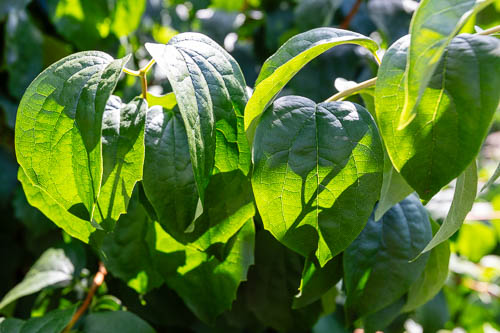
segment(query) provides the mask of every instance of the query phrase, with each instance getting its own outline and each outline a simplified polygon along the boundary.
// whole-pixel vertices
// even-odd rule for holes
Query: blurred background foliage
[[[84,297],[90,283],[89,277],[97,270],[98,256],[89,248],[65,235],[37,210],[28,204],[18,181],[13,139],[17,106],[27,86],[48,65],[74,52],[85,50],[102,50],[116,58],[133,53],[129,68],[138,68],[150,61],[143,45],[147,42],[167,43],[178,32],[197,31],[208,35],[233,55],[243,70],[248,86],[252,87],[263,61],[278,49],[281,44],[295,34],[321,26],[341,27],[367,35],[377,40],[383,49],[408,32],[411,15],[419,2],[408,0],[163,0],[0,0],[0,42],[2,46],[0,68],[0,254],[2,260],[0,272],[0,297],[20,282],[36,261],[48,265],[61,258],[50,254],[57,249],[62,250],[71,274],[54,287],[21,299],[6,308],[7,314],[22,318],[40,316],[53,309],[67,307]],[[449,278],[442,292],[411,315],[404,315],[395,322],[393,331],[434,332],[441,329],[471,332],[500,332],[500,184],[496,184],[480,194],[463,227],[453,238]],[[222,316],[216,329],[209,328],[197,320],[173,291],[164,286],[141,296],[115,277],[109,276],[91,306],[91,313],[129,309],[160,331],[191,332],[237,332],[242,327],[252,327],[252,332],[265,330],[266,319],[262,311],[243,311],[246,307],[266,309],[283,320],[278,324],[298,332],[314,324],[305,322],[305,313],[290,310],[290,304],[276,304],[252,294],[252,285],[258,284],[259,272],[252,267],[248,281],[242,285],[232,311]],[[376,65],[366,51],[356,46],[342,46],[325,53],[305,67],[288,85],[281,94],[298,94],[320,102],[333,94],[347,81],[362,81],[376,76]],[[495,121],[480,156],[480,180],[484,183],[493,172],[500,160],[500,112]],[[271,278],[291,282],[300,279],[301,268],[296,266],[294,255],[276,243],[263,248],[276,250],[275,255],[286,262],[284,269],[273,273]],[[313,328],[313,332],[342,332],[342,297],[340,289],[336,301],[330,307],[332,314],[322,316]],[[473,32],[476,25],[484,29],[500,24],[500,2],[496,1],[464,27],[464,32]],[[453,196],[453,183],[426,206],[434,219],[440,221],[445,216]],[[140,93],[140,82],[133,77],[123,77],[115,94],[128,101]],[[149,78],[151,92],[161,94],[171,90],[165,76],[156,66]],[[274,240],[261,232],[257,237],[256,261],[262,266],[273,265],[258,246]]]

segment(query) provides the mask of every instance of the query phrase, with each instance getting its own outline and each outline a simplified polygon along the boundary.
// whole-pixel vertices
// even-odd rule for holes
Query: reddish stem
[[[341,23],[340,28],[342,29],[346,29],[349,27],[352,20],[358,11],[362,2],[362,0],[357,0],[356,2],[349,13],[345,18],[343,22]]]

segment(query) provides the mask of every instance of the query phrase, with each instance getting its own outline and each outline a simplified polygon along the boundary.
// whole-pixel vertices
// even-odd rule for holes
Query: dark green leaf
[[[265,227],[281,242],[306,257],[314,253],[322,266],[348,246],[362,230],[379,196],[382,181],[383,151],[375,124],[369,113],[361,106],[348,102],[334,102],[317,104],[303,97],[287,96],[277,100],[270,111],[265,113],[257,130],[254,148],[254,160],[255,166],[252,183],[257,205]]]
[[[378,44],[369,38],[357,33],[339,29],[331,28],[318,28],[295,36],[290,39],[274,54],[264,63],[256,82],[254,92],[247,104],[245,111],[245,131],[250,142],[252,142],[256,128],[262,115],[267,107],[271,104],[275,97],[300,69],[313,59],[335,46],[343,44],[355,44],[363,46],[367,48],[374,53],[378,48]]]
[[[101,189],[99,193],[95,218],[107,230],[112,230],[120,215],[126,213],[129,199],[136,182],[142,180],[145,150],[144,145],[144,127],[147,107],[147,103],[142,99],[137,99],[127,104],[122,103],[120,98],[112,95],[106,106],[103,116],[102,139],[102,150],[103,172]]]
[[[155,333],[155,330],[145,321],[131,312],[121,311],[109,311],[105,312],[92,313],[84,318],[82,332],[85,333],[107,333],[111,332],[130,333]]]
[[[7,70],[9,75],[8,82],[8,89],[10,94],[17,99],[21,98],[25,90],[31,82],[43,69],[43,58],[42,49],[43,37],[41,31],[35,26],[27,12],[23,10],[15,10],[10,12],[8,18],[5,29],[5,55]]]
[[[17,118],[15,136],[17,159],[30,182],[64,208],[81,219],[92,220],[103,173],[101,141],[102,118],[108,98],[115,87],[124,65],[128,59],[114,60],[104,52],[88,51],[74,54],[59,61],[48,68],[33,81],[26,91],[20,103]]]
[[[102,255],[105,265],[111,274],[125,281],[131,288],[135,289],[138,293],[143,294],[159,286],[162,281],[161,277],[154,267],[146,239],[146,235],[151,223],[148,218],[143,208],[139,203],[137,198],[131,200],[127,214],[121,216],[113,232],[105,236],[102,245]]]
[[[405,297],[401,297],[400,299],[384,308],[378,311],[367,316],[364,320],[364,329],[366,333],[375,333],[378,331],[385,331],[388,326],[397,318],[401,311],[406,301]]]
[[[248,307],[263,324],[282,332],[297,330],[309,330],[317,320],[321,311],[321,304],[317,302],[303,308],[295,310],[292,309],[293,300],[298,291],[301,275],[303,258],[276,241],[271,234],[262,229],[256,236],[255,264],[248,273],[248,281],[244,286],[247,297]]]
[[[146,48],[159,65],[166,71],[169,81],[172,86],[186,130],[192,166],[200,200],[204,203],[204,193],[213,169],[224,172],[234,170],[239,168],[246,173],[249,169],[250,159],[250,152],[241,127],[243,112],[247,100],[246,85],[241,71],[235,60],[222,48],[206,36],[195,33],[185,33],[177,35],[171,39],[167,45],[146,43]],[[216,150],[228,150],[221,158]]]
[[[448,241],[444,241],[430,251],[430,254],[425,269],[416,281],[412,285],[409,290],[406,302],[402,311],[406,312],[411,311],[431,300],[442,288],[448,276],[448,268],[450,257],[450,246]],[[434,236],[438,232],[440,225],[430,219]]]
[[[401,113],[397,118],[399,122],[398,129],[406,127],[422,111],[416,107],[420,101],[428,85],[432,86],[433,72],[438,69],[441,58],[444,54],[446,48],[470,17],[495,0],[422,0],[413,16],[410,28],[411,40],[407,57],[408,62],[404,76],[405,99]]]
[[[424,332],[437,332],[442,329],[445,328],[445,324],[449,321],[450,317],[448,309],[447,301],[442,292],[441,292],[423,306],[417,309],[414,320],[420,325],[422,326]],[[480,318],[481,323],[478,332],[480,332],[483,330],[484,318]],[[464,317],[465,316],[464,320],[467,321],[470,314],[463,313]],[[481,313],[485,313],[482,310]]]
[[[68,284],[72,281],[75,274],[79,274],[80,267],[75,267],[76,260],[74,255],[70,256],[69,249],[57,248],[50,248],[41,255],[41,256],[30,269],[22,281],[18,284],[4,296],[0,303],[0,309],[21,297],[35,293],[45,288],[50,287],[58,286],[62,287]]]
[[[150,235],[149,241],[156,264],[156,268],[160,271],[168,285],[176,291],[190,309],[204,322],[212,323],[218,315],[229,309],[236,296],[237,289],[241,281],[245,281],[249,266],[253,265],[254,237],[255,233],[253,221],[251,218],[226,245],[221,245],[220,253],[211,254],[207,251],[203,252],[190,245],[184,245],[176,241],[166,233],[163,230],[159,224],[155,224],[154,230]],[[213,252],[218,252],[216,247]]]
[[[10,318],[0,322],[0,332],[5,333],[59,333],[67,326],[76,310],[76,305],[64,310],[54,310],[41,317],[35,317],[28,320],[24,321],[18,319]]]
[[[467,215],[472,208],[476,197],[478,180],[476,163],[474,160],[470,165],[458,178],[456,183],[454,197],[449,212],[441,226],[429,244],[428,243],[423,252],[427,252],[448,239],[461,227]]]
[[[343,255],[344,265],[344,281],[347,295],[346,306],[348,317],[352,320],[380,310],[395,302],[407,292],[412,284],[424,270],[428,258],[428,254],[413,262],[409,262],[417,256],[432,237],[432,232],[427,214],[419,199],[415,195],[411,195],[393,207],[378,222],[372,216],[359,236],[346,250]]]
[[[404,71],[406,67],[407,49],[410,40],[408,36],[401,39],[388,50],[380,67],[375,91],[377,120],[386,148],[394,166],[411,186],[417,191],[422,199],[428,200],[453,179],[460,175],[475,158],[488,131],[492,117],[497,108],[500,97],[500,57],[497,51],[500,46],[500,40],[493,37],[463,34],[453,39],[427,87],[417,108],[416,118],[402,130],[398,130],[394,119],[399,119],[404,101]]]
[[[338,255],[327,263],[321,268],[315,257],[307,258],[304,267],[299,292],[294,298],[292,308],[297,309],[306,306],[320,299],[339,282],[343,275],[342,256]]]

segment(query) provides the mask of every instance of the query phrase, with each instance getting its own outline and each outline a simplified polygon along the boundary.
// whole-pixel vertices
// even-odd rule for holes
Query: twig
[[[362,0],[357,0],[356,2],[349,13],[345,18],[343,22],[340,24],[340,28],[342,29],[346,29],[349,27],[352,20],[358,11],[362,2]]]
[[[76,323],[79,319],[85,312],[89,306],[96,291],[101,286],[104,281],[107,271],[103,263],[99,261],[99,267],[98,271],[94,277],[92,285],[85,299],[82,304],[75,313],[67,326],[62,333],[68,333]]]
[[[340,100],[366,88],[370,87],[375,85],[377,78],[378,77],[376,77],[360,83],[348,89],[346,89],[332,96],[326,100],[324,101],[326,102],[330,102]]]
[[[477,33],[477,35],[489,35],[500,32],[500,25],[499,25],[483,31]]]

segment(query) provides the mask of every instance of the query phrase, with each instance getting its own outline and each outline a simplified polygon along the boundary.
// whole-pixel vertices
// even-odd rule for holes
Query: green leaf
[[[463,256],[474,262],[479,262],[481,258],[493,252],[498,243],[495,230],[492,225],[481,222],[471,222],[463,225],[460,230],[458,236],[455,249]]]
[[[187,134],[193,172],[200,199],[203,204],[205,197],[204,193],[215,164],[215,168],[220,171],[229,171],[239,168],[246,173],[249,169],[250,159],[248,144],[244,138],[242,131],[238,131],[239,118],[243,117],[243,111],[247,100],[246,85],[240,69],[236,61],[222,48],[206,36],[196,33],[185,33],[174,36],[166,45],[147,43],[146,48],[161,68],[165,70],[169,81],[174,91]],[[233,153],[221,164],[216,153],[216,146],[232,146]]]
[[[401,297],[400,299],[384,308],[374,313],[370,314],[364,318],[364,331],[367,333],[375,333],[378,331],[385,331],[390,324],[397,318],[401,311],[405,303],[405,297]]]
[[[76,238],[88,244],[92,237],[91,236],[96,230],[89,222],[81,219],[72,214],[67,211],[51,197],[47,193],[31,183],[22,168],[19,168],[18,173],[18,178],[21,183],[29,204],[37,208],[49,219],[71,236]]]
[[[125,105],[118,96],[110,96],[103,115],[102,136],[102,152],[103,170],[102,183],[98,199],[95,219],[108,231],[113,229],[120,215],[126,213],[129,200],[136,183],[142,179],[145,150],[144,145],[144,130],[147,107],[146,101],[138,98]]]
[[[316,302],[300,309],[292,309],[294,297],[298,291],[301,277],[303,258],[281,244],[268,232],[264,230],[259,230],[256,236],[255,265],[250,269],[247,282],[244,286],[244,290],[247,300],[248,307],[263,324],[281,332],[296,331],[307,331],[315,324],[321,312],[321,302]]]
[[[497,51],[500,46],[500,40],[493,37],[463,34],[455,37],[448,47],[417,107],[417,115],[413,122],[402,130],[397,129],[397,121],[402,111],[404,92],[403,83],[409,37],[403,37],[388,50],[383,59],[379,72],[375,91],[377,120],[382,137],[394,167],[417,192],[422,199],[428,200],[452,180],[460,175],[475,158],[488,131],[493,115],[497,108],[500,97],[500,57]]]
[[[493,184],[494,184],[497,179],[500,178],[500,163],[495,170],[493,174],[483,187],[482,186],[481,191],[483,191],[489,187]]]
[[[321,268],[315,257],[307,258],[303,270],[299,292],[294,298],[292,308],[297,309],[310,304],[318,300],[339,282],[343,275],[342,256],[340,255],[331,260],[322,267]]]
[[[398,203],[409,195],[414,191],[403,178],[395,169],[386,151],[384,151],[384,171],[382,188],[379,201],[375,211],[375,220],[379,220],[391,207]]]
[[[85,333],[106,333],[110,332],[133,333],[155,333],[155,330],[145,321],[133,313],[125,311],[108,311],[104,312],[99,312],[90,314],[84,318],[82,332]]]
[[[257,206],[265,227],[282,243],[306,257],[314,253],[322,266],[332,258],[344,250],[362,230],[379,196],[382,183],[383,151],[375,123],[369,113],[361,106],[348,102],[315,103],[303,97],[287,96],[277,100],[270,111],[264,114],[257,130],[254,148],[254,159],[255,167],[252,179],[252,184]]]
[[[153,94],[154,93],[147,92],[147,96],[148,104],[150,107],[158,105],[162,107],[167,110],[172,110],[177,105],[177,101],[176,100],[175,95],[173,92],[162,95],[161,96]]]
[[[71,306],[70,308],[63,310],[55,310],[48,313],[42,317],[38,317],[32,318],[26,321],[18,320],[20,319],[10,318],[5,320],[0,323],[0,332],[5,333],[60,333],[68,324],[76,311],[76,306]]]
[[[366,226],[358,237],[346,250],[343,255],[344,269],[344,280],[347,297],[345,306],[348,316],[351,320],[376,312],[395,302],[407,292],[412,284],[424,270],[428,258],[428,254],[413,262],[409,262],[417,256],[432,237],[431,226],[425,209],[416,195],[411,195],[394,206],[378,221],[371,217]]]
[[[494,1],[492,0],[422,0],[413,16],[410,28],[411,40],[407,57],[409,62],[406,67],[404,83],[405,91],[405,98],[403,108],[399,118],[398,129],[402,129],[412,122],[421,110],[416,108],[432,79],[446,48],[471,16],[475,14]]]
[[[140,294],[144,294],[157,287],[162,284],[162,279],[158,272],[155,270],[147,242],[145,238],[151,224],[142,206],[138,203],[138,198],[134,196],[130,203],[127,214],[121,216],[113,232],[104,236],[101,255],[106,267],[112,275],[121,279]]]
[[[281,46],[279,50],[268,59],[263,65],[255,85],[255,89],[245,109],[245,131],[250,142],[253,141],[255,131],[262,115],[267,107],[271,104],[275,97],[300,69],[313,59],[328,50],[338,45],[345,44],[357,44],[365,47],[373,53],[378,49],[377,43],[369,38],[354,32],[332,28],[318,28],[294,36]]]
[[[198,192],[192,168],[187,134],[180,113],[164,110],[157,105],[148,110],[145,127],[145,156],[143,181],[144,191],[155,212],[158,221],[167,232],[177,239],[182,239],[185,231],[191,224],[196,217],[199,203]]]
[[[423,253],[429,251],[452,236],[462,225],[467,215],[471,210],[476,197],[478,180],[476,163],[474,160],[458,178],[455,187],[455,191],[451,206],[447,216],[436,234],[422,252]]]
[[[412,285],[409,290],[406,302],[402,311],[407,312],[411,311],[430,301],[441,289],[446,281],[448,274],[448,268],[450,257],[450,246],[448,241],[446,241],[441,243],[430,251],[430,254],[425,269],[416,281]],[[440,226],[431,219],[431,223],[433,234],[436,234]]]
[[[20,298],[37,292],[48,287],[68,285],[72,281],[75,274],[79,274],[79,272],[75,272],[74,256],[71,256],[67,249],[59,248],[51,248],[44,252],[30,269],[22,281],[7,293],[0,302],[0,309]]]
[[[49,67],[33,81],[26,91],[20,103],[16,123],[15,138],[17,159],[29,180],[64,208],[79,218],[91,221],[93,216],[103,172],[101,141],[102,118],[107,101],[115,87],[124,65],[129,57],[118,60],[114,60],[104,52],[88,51],[74,54],[59,61]]]
[[[141,22],[141,19],[146,7],[146,0],[114,0],[114,7],[112,11],[111,17],[111,21],[110,30],[119,38],[128,36],[136,30],[139,26]]]
[[[43,69],[43,55],[42,51],[43,37],[41,31],[36,27],[31,18],[25,10],[12,10],[9,14],[5,27],[5,58],[7,71],[9,75],[8,80],[8,89],[10,94],[17,99],[21,98],[25,90],[31,82]]]
[[[160,224],[155,224],[154,229],[149,239],[157,269],[160,271],[168,285],[182,298],[187,306],[204,322],[212,323],[218,315],[231,308],[231,304],[235,300],[238,287],[241,281],[245,281],[249,266],[253,265],[254,237],[255,233],[253,220],[249,219],[236,235],[231,238],[227,244],[218,249],[214,248],[212,253],[201,251],[192,246],[179,243],[162,230]]]

